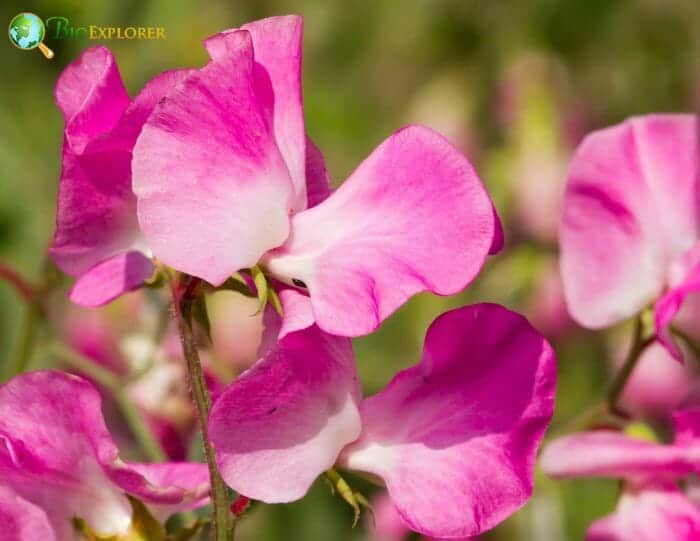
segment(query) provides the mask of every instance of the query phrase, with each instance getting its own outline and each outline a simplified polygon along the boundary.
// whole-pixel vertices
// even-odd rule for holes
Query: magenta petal
[[[130,102],[120,75],[114,58],[110,50],[102,46],[96,46],[88,49],[64,69],[57,82],[55,90],[55,99],[64,116],[66,141],[73,151],[80,153],[89,141],[113,128]]]
[[[689,273],[686,277],[684,282],[670,290],[662,296],[656,304],[654,310],[654,320],[656,336],[659,341],[677,361],[683,361],[683,354],[676,341],[671,330],[671,325],[675,317],[680,310],[686,298],[690,295],[700,291],[700,264],[697,264]]]
[[[586,477],[593,476],[602,477],[623,478],[637,481],[652,478],[675,478],[684,476],[694,470],[692,455],[679,446],[657,444],[632,438],[621,433],[609,430],[597,430],[565,436],[556,440],[547,446],[542,454],[540,463],[543,470],[547,475],[557,478]]]
[[[589,135],[576,151],[569,170],[560,235],[562,275],[569,309],[573,317],[582,325],[593,328],[605,327],[633,315],[660,294],[664,287],[671,259],[694,244],[697,236],[698,212],[697,128],[694,115],[652,115],[633,119]]]
[[[319,474],[333,466],[342,448],[357,437],[361,428],[358,404],[360,392],[350,340],[324,334],[315,327],[302,331],[288,335],[260,361],[228,387],[214,405],[211,415],[209,433],[216,450],[218,464],[226,484],[248,497],[270,503],[288,502],[301,498]]]
[[[493,527],[522,506],[532,494],[535,454],[552,414],[555,382],[555,356],[550,346],[523,317],[498,305],[480,304],[451,311],[439,317],[431,326],[426,337],[423,358],[419,364],[398,374],[384,390],[364,402],[362,409],[363,430],[360,438],[343,452],[340,464],[351,469],[375,474],[384,480],[394,505],[411,529],[435,537],[469,537]]]
[[[306,181],[307,207],[310,208],[315,206],[325,200],[332,193],[331,184],[331,178],[326,166],[325,160],[322,153],[308,136],[306,139]]]
[[[675,436],[674,443],[681,445],[696,445],[700,450],[700,407],[691,407],[677,411],[673,415],[673,422],[675,430]],[[696,464],[700,470],[700,455],[698,455],[698,461]]]
[[[117,255],[98,264],[80,276],[76,281],[68,296],[72,302],[79,305],[89,307],[97,307],[110,302],[125,293],[140,287],[154,272],[154,267],[150,259],[146,257],[141,253],[136,251],[132,251]]]
[[[330,197],[315,207],[293,216],[291,236],[284,246],[267,255],[265,263],[272,274],[289,284],[299,279],[308,287],[316,323],[325,331],[336,335],[357,336],[371,332],[412,295],[425,290],[444,295],[453,294],[463,289],[478,273],[493,243],[495,224],[493,207],[486,190],[468,161],[440,135],[426,128],[413,126],[398,132],[382,143]]]
[[[262,106],[255,92],[252,43],[248,32],[238,31],[225,34],[230,54],[212,61],[185,79],[154,110],[143,129],[134,149],[133,169],[133,188],[138,200],[139,223],[149,246],[160,260],[175,268],[219,285],[237,270],[255,265],[264,252],[283,243],[289,232],[289,213],[292,207],[293,187],[287,169],[268,126]]]
[[[500,219],[494,206],[493,210],[494,216],[494,235],[493,239],[492,244],[489,250],[489,255],[494,255],[500,252],[504,246],[505,240],[505,236],[501,220]]]
[[[2,483],[44,510],[62,540],[61,532],[69,531],[72,518],[77,516],[86,520],[93,530],[104,536],[126,533],[131,523],[132,508],[124,492],[128,492],[151,503],[188,507],[191,502],[200,501],[207,488],[198,485],[202,477],[199,466],[172,464],[173,469],[183,468],[182,472],[158,476],[145,471],[145,466],[126,464],[119,459],[118,451],[105,425],[101,410],[101,401],[98,391],[86,380],[57,371],[46,370],[21,374],[0,388],[0,477]],[[183,480],[185,475],[193,477],[187,483]],[[161,464],[154,469],[169,467]]]
[[[644,489],[638,492],[627,491],[622,495],[615,513],[592,524],[587,533],[586,541],[695,541],[700,539],[700,509],[679,490],[674,487],[660,487]]]
[[[142,501],[148,504],[152,512],[163,520],[174,513],[197,508],[208,503],[210,486],[209,481],[209,472],[206,464],[200,463],[171,462],[167,463],[146,464],[128,463],[123,469],[118,466],[110,470],[111,477],[124,491],[135,496]]]
[[[0,525],[2,529],[2,540],[7,541],[56,541],[56,535],[46,514],[41,508],[22,498],[11,490],[0,485]]]
[[[56,229],[51,248],[51,254],[55,262],[64,272],[74,275],[79,275],[104,260],[124,251],[144,248],[136,216],[136,199],[131,190],[131,151],[145,121],[159,99],[187,74],[187,70],[164,72],[149,82],[124,112],[111,131],[87,142],[83,151],[79,154],[73,151],[70,145],[64,144],[62,171],[59,188]]]

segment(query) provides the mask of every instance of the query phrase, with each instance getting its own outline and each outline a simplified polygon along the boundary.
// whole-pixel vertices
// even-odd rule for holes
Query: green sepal
[[[354,491],[345,479],[334,469],[330,469],[325,472],[325,477],[330,484],[332,492],[338,494],[354,511],[353,528],[357,525],[363,508],[368,510],[374,521],[374,512],[370,504],[364,495],[357,491]]]
[[[240,273],[236,272],[217,289],[229,290],[237,292],[247,297],[251,298],[256,296],[252,291],[248,284]]]
[[[257,297],[259,301],[259,306],[257,311],[254,315],[260,314],[264,309],[268,301],[270,288],[265,275],[258,265],[250,269],[253,280],[257,290]]]

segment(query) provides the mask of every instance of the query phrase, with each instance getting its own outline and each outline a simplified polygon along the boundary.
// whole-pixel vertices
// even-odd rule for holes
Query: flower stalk
[[[625,414],[619,410],[618,403],[626,385],[634,370],[642,354],[646,349],[654,340],[654,336],[644,338],[644,324],[641,316],[638,316],[635,321],[632,341],[625,360],[621,368],[611,383],[607,395],[607,401],[609,412],[616,414]]]
[[[192,396],[197,413],[206,461],[209,469],[211,485],[211,495],[213,510],[212,522],[213,540],[218,541],[229,541],[233,539],[233,531],[226,486],[217,467],[214,451],[208,435],[208,420],[211,407],[211,399],[206,383],[193,332],[193,309],[196,298],[195,291],[201,280],[185,276],[182,283],[174,279],[172,286],[173,300],[183,352],[186,361]]]

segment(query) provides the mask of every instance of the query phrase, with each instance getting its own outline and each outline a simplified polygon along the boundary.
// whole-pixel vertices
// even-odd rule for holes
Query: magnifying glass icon
[[[54,52],[48,47],[43,42],[46,32],[44,23],[42,19],[33,13],[25,12],[13,17],[8,28],[8,34],[11,42],[18,48],[24,50],[30,50],[38,48],[43,55],[48,59],[54,58]]]

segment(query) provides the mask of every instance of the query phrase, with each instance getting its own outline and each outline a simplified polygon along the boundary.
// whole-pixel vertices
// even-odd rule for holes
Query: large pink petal
[[[240,28],[249,32],[252,40],[254,57],[254,77],[255,91],[266,114],[270,119],[275,140],[288,168],[294,187],[295,196],[294,211],[306,209],[305,150],[305,133],[303,111],[301,77],[303,18],[297,15],[265,18],[245,25]],[[230,53],[230,48],[227,42],[228,36],[237,30],[229,30],[208,38],[204,43],[212,59],[225,59]]]
[[[130,101],[125,89],[113,55],[105,46],[96,46],[88,49],[64,69],[57,82],[55,90],[55,100],[64,115],[66,143],[73,152],[80,153],[92,139],[111,130],[116,124]]]
[[[498,305],[482,304],[454,310],[439,317],[431,326],[426,337],[423,358],[419,364],[398,374],[384,390],[364,402],[362,409],[363,430],[360,438],[343,452],[341,466],[374,474],[384,480],[394,504],[411,529],[436,537],[469,537],[493,527],[522,506],[532,494],[535,454],[553,412],[555,377],[555,356],[550,346],[523,317]]]
[[[586,541],[697,541],[700,537],[700,509],[675,487],[662,487],[644,489],[638,492],[626,491],[621,497],[615,513],[592,524],[587,533]]]
[[[198,485],[202,475],[196,471],[200,466],[172,465],[171,468],[184,468],[184,474],[192,476],[192,482],[185,484],[181,476],[172,485],[159,482],[171,483],[177,476],[142,475],[143,466],[130,466],[119,459],[118,451],[105,425],[101,410],[101,401],[98,391],[84,379],[56,371],[47,370],[22,374],[0,388],[0,480],[20,495],[45,510],[57,531],[65,531],[74,516],[85,519],[95,531],[106,536],[126,532],[131,522],[132,508],[123,492],[134,494],[148,503],[188,507],[191,502],[200,501],[207,489]]]
[[[232,273],[242,268],[253,266],[266,251],[282,243],[289,233],[289,213],[292,207],[293,187],[287,169],[265,118],[263,106],[255,92],[252,43],[247,31],[237,31],[225,35],[229,54],[209,62],[205,67],[190,75],[158,104],[143,129],[134,149],[132,166],[134,191],[138,200],[139,223],[149,246],[157,257],[174,268],[202,278],[216,285],[223,283]]]
[[[69,294],[70,300],[76,304],[88,307],[97,307],[110,302],[125,293],[140,287],[154,272],[152,261],[136,250],[119,254],[98,264],[80,276],[76,281]]]
[[[639,481],[651,478],[675,478],[684,476],[694,470],[692,457],[687,450],[675,445],[665,445],[639,440],[611,430],[596,430],[562,437],[549,444],[542,453],[540,465],[545,473],[555,478],[588,477],[603,477],[622,478]]]
[[[398,132],[382,143],[330,197],[315,207],[293,216],[291,236],[284,246],[266,256],[265,264],[271,273],[289,284],[301,284],[308,287],[316,323],[325,331],[336,335],[355,336],[371,332],[413,294],[426,290],[443,295],[453,294],[464,288],[479,272],[494,240],[494,212],[489,196],[469,162],[440,135],[426,128],[413,126]]]
[[[358,407],[360,393],[350,341],[346,339],[324,334],[315,327],[288,335],[260,361],[235,381],[216,402],[211,413],[209,434],[216,450],[218,463],[224,480],[237,491],[251,498],[271,503],[287,502],[301,498],[319,474],[333,466],[342,448],[357,437],[361,428]]]
[[[681,309],[682,306],[687,297],[700,291],[700,262],[687,274],[684,282],[668,291],[662,296],[656,304],[654,310],[654,321],[656,336],[659,341],[677,361],[683,361],[683,354],[673,335],[671,327],[674,319]]]
[[[671,258],[693,245],[698,233],[698,211],[697,131],[695,117],[691,115],[653,115],[633,119],[589,135],[576,151],[569,170],[560,235],[562,273],[569,310],[574,318],[585,327],[599,328],[613,324],[636,313],[662,292]]]
[[[131,151],[145,121],[155,105],[168,91],[187,75],[187,70],[165,72],[149,81],[131,104],[126,109],[111,130],[85,142],[85,148],[77,154],[70,145],[64,143],[63,164],[59,188],[56,224],[56,230],[51,248],[51,254],[55,262],[63,271],[78,276],[100,262],[121,252],[133,249],[146,251],[139,231],[136,214],[136,199],[131,190]]]
[[[0,485],[0,524],[2,528],[2,540],[7,541],[56,541],[57,537],[46,514],[41,508],[22,498],[13,491]]]

